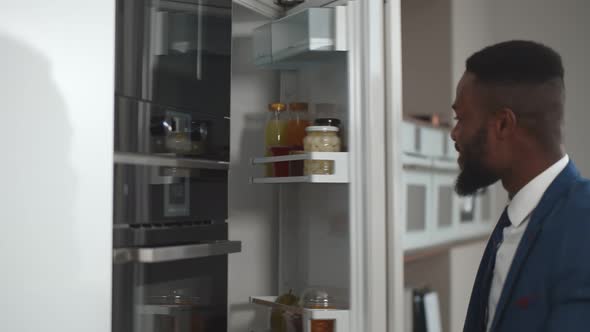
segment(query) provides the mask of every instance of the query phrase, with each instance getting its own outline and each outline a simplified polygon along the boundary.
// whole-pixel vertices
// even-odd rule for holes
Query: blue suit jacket
[[[529,223],[516,252],[504,285],[490,331],[514,332],[533,331],[590,331],[590,182],[581,176],[571,161],[552,183],[544,194],[540,202],[533,211]],[[477,307],[472,294],[464,328],[465,332],[479,331]],[[473,288],[474,293],[479,289],[483,272],[481,264]]]

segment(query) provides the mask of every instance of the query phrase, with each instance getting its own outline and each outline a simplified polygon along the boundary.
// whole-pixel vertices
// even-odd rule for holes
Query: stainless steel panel
[[[241,251],[241,241],[215,241],[215,242],[199,244],[177,246],[142,248],[122,248],[113,250],[113,262],[117,264],[130,262],[145,263],[158,263],[179,260],[222,255],[239,252]]]

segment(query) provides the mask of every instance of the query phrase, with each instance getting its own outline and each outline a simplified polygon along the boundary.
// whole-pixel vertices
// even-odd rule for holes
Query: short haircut
[[[557,148],[561,145],[562,137],[564,94],[564,70],[561,57],[556,51],[544,45],[532,41],[514,40],[500,43],[487,47],[473,54],[466,62],[466,70],[476,76],[476,81],[486,87],[491,99],[490,105],[494,108],[508,107],[516,114],[518,125],[526,130],[540,143],[551,148]]]

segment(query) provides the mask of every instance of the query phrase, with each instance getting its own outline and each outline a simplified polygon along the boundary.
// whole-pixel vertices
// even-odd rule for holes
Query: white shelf
[[[345,5],[350,0],[306,0],[306,1],[294,7],[287,10],[287,15],[293,15],[302,11],[310,8],[329,7],[333,7],[339,5]]]
[[[348,50],[347,39],[348,11],[346,6],[340,6],[336,8],[307,8],[268,23],[254,30],[254,49],[256,65],[271,68],[296,68],[309,62],[326,59],[331,59],[334,54]]]
[[[284,156],[252,158],[251,161],[252,165],[262,165],[271,163],[304,160],[325,160],[334,161],[334,174],[328,175],[311,175],[301,176],[279,177],[255,177],[251,178],[251,183],[256,184],[270,184],[293,183],[349,183],[348,158],[348,152],[312,152],[310,153]]]
[[[303,314],[303,308],[296,306],[292,306],[276,303],[277,296],[251,296],[250,299],[250,303],[259,305],[271,308],[281,309],[295,314]]]
[[[291,306],[280,304],[275,302],[277,296],[252,296],[250,299],[250,303],[270,308],[280,309],[289,314],[292,319],[297,319],[299,316],[302,320],[303,332],[311,332],[311,320],[335,320],[335,327],[334,332],[350,332],[349,310],[345,309],[309,309],[296,306]]]
[[[436,171],[449,172],[458,172],[460,169],[457,163],[456,159],[444,158],[435,158],[423,155],[403,153],[402,158],[402,162],[404,169],[423,169],[421,170],[436,172]]]

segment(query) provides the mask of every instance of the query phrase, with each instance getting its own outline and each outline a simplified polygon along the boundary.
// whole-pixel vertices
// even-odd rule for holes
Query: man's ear
[[[493,130],[497,138],[502,140],[506,139],[514,134],[517,128],[517,121],[516,116],[512,109],[505,107],[495,112],[493,116],[494,118],[494,126]]]

